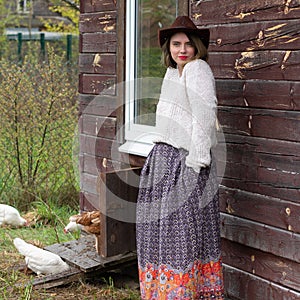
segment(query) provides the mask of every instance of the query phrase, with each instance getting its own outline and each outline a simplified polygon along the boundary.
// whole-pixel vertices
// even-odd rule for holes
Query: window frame
[[[118,151],[145,157],[149,154],[153,146],[153,140],[155,140],[155,126],[139,124],[134,123],[135,97],[135,85],[138,79],[136,77],[136,45],[137,1],[139,0],[128,0],[126,3],[126,14],[125,21],[126,19],[125,34],[126,35],[125,42],[125,58],[126,56],[125,65],[125,115],[124,125],[125,141],[120,147]],[[178,0],[176,8],[176,15],[188,15],[188,6],[189,0]]]
[[[32,4],[32,0],[26,0],[22,1],[18,1],[17,4],[17,12],[20,14],[29,14],[30,12],[30,7]]]

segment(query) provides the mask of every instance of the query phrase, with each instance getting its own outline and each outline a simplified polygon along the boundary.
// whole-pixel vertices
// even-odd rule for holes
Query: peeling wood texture
[[[105,32],[103,33],[114,32],[116,29],[116,12],[114,11],[112,12],[90,13],[82,14],[80,15],[79,24],[79,28],[80,32],[88,33],[99,32]]]
[[[290,20],[289,22],[283,21],[268,21],[261,23],[258,22],[241,24],[220,24],[219,26],[211,28],[210,51],[242,51],[265,50],[298,50],[300,46],[300,39],[299,35],[300,31],[298,20]]]
[[[293,1],[289,0],[255,0],[247,1],[205,0],[198,1],[196,0],[191,0],[192,16],[197,24],[201,25],[221,23],[239,23],[255,22],[273,19],[298,19],[300,16],[300,0]]]
[[[214,74],[217,78],[230,79],[258,79],[265,80],[268,73],[268,80],[280,80],[291,81],[299,79],[300,69],[300,65],[299,61],[300,51],[296,50],[276,51],[260,51],[251,50],[243,52],[225,52],[220,56],[218,52],[211,52],[209,62],[214,70]]]
[[[81,83],[79,86],[79,92],[85,94],[92,94],[99,95],[100,93],[103,95],[115,95],[115,90],[116,78],[115,76],[92,74],[83,74],[81,75],[80,76]]]
[[[92,54],[80,54],[79,57],[79,69],[80,73],[104,74],[115,74],[116,72],[116,55],[114,54],[90,53]]]
[[[114,170],[114,169],[118,170],[126,167],[119,161],[117,161],[105,158],[106,157],[96,156],[97,157],[87,154],[85,154],[83,160],[81,156],[80,159],[81,169],[82,173],[93,174],[98,174],[102,172],[109,171],[109,172]]]

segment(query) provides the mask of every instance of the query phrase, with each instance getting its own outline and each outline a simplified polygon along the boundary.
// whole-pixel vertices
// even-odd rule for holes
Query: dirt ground
[[[57,287],[53,287],[48,289],[42,288],[37,289],[32,283],[34,279],[37,279],[37,275],[27,270],[25,265],[24,256],[20,255],[12,245],[13,237],[20,236],[25,238],[32,237],[32,243],[42,248],[45,247],[42,242],[40,246],[39,234],[43,234],[45,240],[50,231],[42,231],[47,225],[38,228],[38,231],[32,222],[30,227],[23,229],[11,229],[10,227],[2,226],[0,232],[0,300],[47,300],[51,299],[60,300],[87,300],[104,299],[131,300],[139,300],[140,298],[137,268],[136,262],[132,262],[129,266],[121,268],[117,266],[111,271],[104,273],[88,273],[88,276],[81,276],[66,284],[62,284]]]
[[[23,260],[18,260],[15,254],[6,252],[1,254],[0,265],[0,300],[44,300],[48,299],[63,300],[77,300],[108,299],[131,300],[136,300],[140,299],[139,294],[139,287],[137,273],[137,266],[134,264],[122,269],[116,269],[107,273],[95,274],[88,277],[81,278],[65,285],[48,289],[38,289],[33,287],[30,283],[37,275],[26,273],[24,267],[25,265]]]

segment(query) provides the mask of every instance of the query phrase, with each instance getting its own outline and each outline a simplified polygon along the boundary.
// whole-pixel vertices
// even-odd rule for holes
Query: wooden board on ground
[[[45,249],[60,256],[60,257],[70,265],[78,268],[82,271],[86,273],[98,270],[108,270],[113,268],[118,265],[119,266],[129,264],[136,261],[136,252],[129,252],[109,257],[103,257],[99,255],[96,251],[95,246],[95,237],[88,235],[82,237],[79,239],[60,244],[54,244],[46,247]]]
[[[48,275],[40,277],[35,278],[32,282],[29,283],[36,289],[46,289],[55,287],[68,284],[69,283],[79,280],[79,279],[84,277],[84,272],[83,272],[79,269],[71,266],[70,270],[57,274]]]
[[[81,237],[80,239],[59,244],[55,244],[45,247],[45,249],[60,256],[65,261],[70,265],[70,270],[59,274],[54,274],[36,278],[30,283],[35,288],[41,288],[45,289],[67,284],[88,276],[106,272],[118,268],[119,268],[136,263],[136,252],[129,252],[107,258],[102,257],[96,252],[95,245],[95,237],[91,235]]]

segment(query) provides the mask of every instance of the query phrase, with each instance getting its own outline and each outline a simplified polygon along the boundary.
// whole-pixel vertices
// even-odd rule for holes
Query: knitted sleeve
[[[215,142],[216,126],[215,128],[217,101],[215,87],[215,80],[212,72],[208,64],[202,60],[196,60],[187,64],[184,68],[186,84],[186,94],[190,105],[192,116],[192,130],[191,143],[189,149],[189,153],[186,159],[186,165],[193,168],[197,172],[199,172],[201,167],[209,166],[211,161],[211,148]]]

